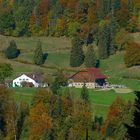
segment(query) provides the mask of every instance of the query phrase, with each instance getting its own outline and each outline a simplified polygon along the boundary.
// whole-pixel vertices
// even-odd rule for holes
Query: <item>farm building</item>
[[[24,87],[22,86],[31,87],[37,87],[35,88],[40,87],[47,87],[48,85],[48,84],[43,82],[43,79],[42,74],[33,73],[30,73],[26,74],[22,74],[18,76],[17,77],[17,78],[12,81],[12,87]]]
[[[68,86],[71,87],[82,88],[85,83],[86,85],[87,88],[92,88],[90,89],[102,86],[104,86],[106,83],[107,76],[101,73],[100,69],[96,68],[85,68],[81,70],[80,71],[73,75],[69,78]]]

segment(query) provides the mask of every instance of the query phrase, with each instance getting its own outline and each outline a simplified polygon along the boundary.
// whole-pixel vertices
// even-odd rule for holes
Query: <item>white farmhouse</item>
[[[32,85],[32,87],[37,87],[35,88],[40,87],[45,87],[48,85],[44,83],[44,85],[41,80],[42,78],[43,77],[39,74],[21,74],[21,75],[17,77],[17,78],[12,81],[12,87],[22,87],[22,83],[25,82],[29,84],[30,85]]]

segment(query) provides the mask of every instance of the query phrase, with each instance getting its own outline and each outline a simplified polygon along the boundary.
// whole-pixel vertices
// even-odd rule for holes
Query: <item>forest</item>
[[[140,4],[139,0],[0,0],[0,33],[5,35],[20,36],[40,36],[44,35],[49,36],[64,36],[73,37],[77,31],[82,32],[83,37],[86,37],[94,35],[94,38],[97,37],[97,33],[100,29],[106,25],[111,26],[111,22],[115,23],[117,24],[112,25],[118,28],[116,29],[125,28],[129,32],[135,32],[140,30],[140,16],[139,12]]]
[[[139,49],[139,45],[133,41],[133,38],[130,38],[128,34],[138,32],[140,31],[140,4],[139,0],[77,0],[29,0],[0,0],[0,34],[8,36],[13,36],[17,37],[26,36],[50,36],[61,37],[63,36],[73,38],[77,36],[80,37],[78,41],[82,40],[80,45],[86,44],[84,45],[97,44],[99,51],[98,56],[100,59],[104,59],[115,53],[117,51],[125,50],[127,47],[125,62],[128,67],[134,66],[140,64],[139,57],[138,59],[139,51],[136,50]],[[72,64],[75,57],[73,53],[72,56],[70,64],[72,66],[80,66],[83,62],[80,50],[77,49],[81,58],[80,62],[75,62],[78,64]],[[133,59],[129,61],[130,49],[134,55]],[[77,40],[78,38],[74,39]],[[136,54],[133,53],[136,52]]]
[[[140,44],[139,40],[140,36],[140,0],[0,0],[0,78],[0,140],[140,140],[140,91],[134,91],[140,88],[139,84],[140,80],[139,72],[140,68]],[[82,89],[73,89],[67,87],[68,83],[67,74],[75,73],[81,68],[90,68],[94,67],[102,69],[108,77],[111,82],[126,84],[131,93],[120,93],[120,97],[113,89],[104,92],[100,90],[89,90],[84,83]],[[25,87],[12,88],[5,85],[7,78],[11,77],[23,72],[35,71],[44,73],[43,81],[48,82],[48,88],[29,88],[27,83],[23,83]],[[97,111],[103,112],[106,107],[107,113],[104,117],[96,114]],[[102,104],[101,100],[107,100],[108,96],[111,104]],[[95,94],[102,96],[107,96],[106,98],[95,99]],[[19,89],[27,92],[20,96],[21,92],[17,93]],[[27,101],[21,98],[26,96]],[[112,101],[117,95],[117,97],[112,103]],[[51,62],[55,62],[53,66]],[[32,95],[29,91],[33,92]]]

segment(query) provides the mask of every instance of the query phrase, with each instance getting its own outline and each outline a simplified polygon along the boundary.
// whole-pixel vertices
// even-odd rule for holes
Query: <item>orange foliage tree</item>
[[[125,63],[127,67],[135,66],[140,65],[140,45],[134,42],[128,42],[126,49],[125,58]]]
[[[34,11],[33,11],[31,16],[30,18],[29,29],[30,31],[34,36],[35,32],[36,20],[36,16]]]
[[[48,0],[41,0],[39,7],[40,17],[41,25],[41,29],[43,32],[47,32],[46,31],[48,27]]]
[[[65,17],[62,17],[57,20],[56,31],[56,36],[61,36],[65,35],[66,27],[66,22],[64,18]]]
[[[88,136],[90,132],[89,130],[91,129],[92,119],[92,113],[90,108],[90,104],[86,103],[82,100],[76,100],[74,103],[73,107],[73,111],[71,115],[71,123],[73,122],[72,126],[69,131],[69,135],[68,138],[71,139],[76,140],[80,138],[82,139],[86,139]]]
[[[42,102],[41,102],[39,103],[33,107],[30,111],[29,120],[31,124],[30,137],[29,139],[32,140],[40,140],[47,129],[48,130],[52,128],[52,119],[49,115],[48,110],[44,103]]]
[[[125,102],[122,98],[118,97],[116,99],[112,104],[109,109],[108,116],[107,114],[107,119],[106,119],[104,124],[101,129],[101,132],[104,136],[106,133],[108,126],[109,128],[110,123],[113,128],[118,122],[118,120],[121,114],[122,110],[122,108],[125,104]]]

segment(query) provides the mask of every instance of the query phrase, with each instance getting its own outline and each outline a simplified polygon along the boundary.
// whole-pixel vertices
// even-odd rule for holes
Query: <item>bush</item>
[[[22,87],[34,87],[34,84],[32,82],[28,82],[24,81],[21,83]]]
[[[76,35],[78,27],[80,26],[78,22],[71,22],[68,24],[67,35],[70,37],[72,37]]]
[[[17,46],[14,40],[12,40],[9,45],[7,49],[5,51],[5,55],[8,59],[12,59],[18,57],[19,53],[20,55],[20,51],[21,50],[17,49]]]

